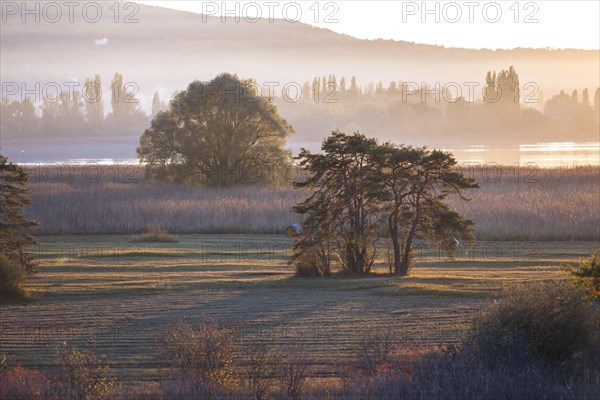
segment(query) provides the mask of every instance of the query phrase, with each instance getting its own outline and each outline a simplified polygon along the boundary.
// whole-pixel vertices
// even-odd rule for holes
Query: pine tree
[[[303,228],[307,234],[304,241],[300,241],[301,246],[295,248],[295,258],[298,259],[303,254],[296,251],[306,250],[305,245],[314,246],[314,239],[318,237],[325,239],[335,236],[339,244],[336,250],[344,270],[355,273],[366,273],[370,271],[374,263],[376,255],[374,244],[377,232],[372,215],[374,201],[368,201],[366,179],[371,173],[368,163],[368,152],[376,145],[376,141],[358,133],[347,135],[337,131],[322,142],[322,153],[313,154],[303,148],[297,158],[302,169],[306,172],[307,180],[295,183],[296,188],[314,189],[312,194],[293,208],[295,212],[306,216]],[[329,243],[320,243],[325,247],[329,247]],[[328,267],[320,269],[328,270]]]
[[[322,142],[321,153],[311,153],[303,148],[296,160],[305,173],[306,180],[295,182],[294,187],[311,191],[310,196],[293,207],[294,211],[304,216],[303,230],[294,247],[293,263],[300,274],[306,266],[315,275],[327,275],[330,269],[328,254],[334,253],[343,270],[354,273],[367,273],[371,271],[378,253],[377,243],[380,233],[387,227],[391,238],[394,242],[394,269],[397,275],[407,275],[409,271],[412,245],[417,238],[444,243],[444,247],[456,246],[453,239],[457,237],[469,241],[473,240],[473,222],[459,214],[446,203],[444,199],[455,195],[466,201],[464,191],[478,188],[477,182],[456,171],[456,159],[449,153],[389,144],[379,145],[376,140],[356,132],[350,136],[336,130]]]
[[[34,269],[34,264],[31,256],[25,252],[26,246],[35,244],[34,238],[29,235],[29,230],[37,224],[27,219],[23,213],[23,207],[31,204],[28,187],[27,188],[28,175],[24,169],[19,166],[8,161],[7,157],[0,154],[0,253],[9,260],[22,268],[28,273],[32,273]]]

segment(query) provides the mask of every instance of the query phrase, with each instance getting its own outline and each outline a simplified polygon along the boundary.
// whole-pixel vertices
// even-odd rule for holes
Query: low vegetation
[[[586,302],[584,290],[567,281],[558,281],[532,285],[526,284],[511,288],[505,296],[493,303],[477,321],[475,331],[475,342],[483,357],[493,366],[500,365],[508,361],[518,362],[520,358],[531,359],[545,366],[564,367],[586,353],[598,356],[600,337],[600,313]]]
[[[159,227],[151,228],[148,232],[143,233],[138,237],[132,240],[133,243],[174,243],[178,242],[177,236],[171,234]]]
[[[370,399],[481,399],[532,398],[593,399],[600,382],[600,314],[585,301],[584,292],[565,280],[509,288],[473,322],[472,338],[455,346],[429,347],[399,346],[393,339],[393,330],[368,332],[358,344],[357,356],[349,365],[337,367],[334,378],[323,380],[309,378],[310,371],[305,357],[302,362],[295,353],[275,345],[269,337],[262,336],[256,344],[244,343],[237,329],[213,320],[207,320],[196,325],[181,322],[165,336],[162,352],[170,364],[159,387],[138,397],[110,377],[107,361],[91,352],[63,346],[57,351],[60,374],[47,377],[42,373],[17,366],[1,370],[0,399],[25,399],[57,398],[73,400],[94,399],[217,399],[224,398],[247,399],[353,398]],[[339,335],[331,340],[343,340]]]
[[[573,263],[597,250],[597,242],[538,242],[525,244],[517,242],[485,242],[449,258],[434,248],[421,249],[415,256],[416,267],[409,277],[397,278],[390,274],[384,254],[375,263],[374,274],[363,277],[336,275],[322,279],[294,278],[292,269],[287,265],[292,239],[281,235],[178,235],[178,243],[129,243],[134,236],[41,236],[39,245],[31,249],[40,271],[23,286],[37,297],[35,302],[4,305],[0,308],[1,327],[0,348],[13,367],[18,363],[25,369],[38,371],[52,381],[62,368],[55,351],[66,341],[69,349],[92,352],[110,367],[107,376],[119,378],[113,388],[118,396],[126,392],[130,399],[157,399],[173,376],[177,363],[160,351],[168,334],[181,324],[197,329],[210,320],[235,331],[234,374],[240,381],[238,390],[250,390],[250,374],[257,376],[256,390],[262,391],[264,378],[273,393],[284,392],[282,379],[305,394],[300,397],[322,397],[342,391],[342,378],[353,370],[370,371],[377,368],[383,379],[387,366],[374,367],[384,360],[395,360],[389,376],[410,374],[417,358],[440,347],[462,346],[470,341],[470,322],[479,317],[490,296],[514,285],[529,283],[533,285],[564,279],[563,262]],[[269,359],[275,350],[286,362],[273,382],[268,370],[250,372],[249,365],[250,349],[262,350],[251,357]]]
[[[110,375],[110,366],[108,361],[104,355],[100,356],[95,352],[89,349],[79,349],[75,347],[71,347],[65,343],[56,349],[56,355],[59,367],[56,389],[60,398],[67,400],[86,400],[90,399],[99,400],[110,400],[114,398],[116,379]]]
[[[112,376],[109,364],[104,355],[100,356],[90,349],[79,349],[63,343],[57,347],[54,358],[59,368],[47,374],[37,370],[23,368],[21,365],[5,366],[0,372],[0,400],[109,400],[124,398],[119,396],[116,386],[117,379]]]
[[[14,301],[27,299],[29,296],[27,290],[23,288],[23,284],[25,283],[27,276],[25,269],[20,264],[9,258],[5,254],[0,254],[0,301],[3,303]]]
[[[567,263],[563,264],[563,268],[575,277],[579,285],[589,290],[589,293],[592,299],[596,299],[600,298],[600,251],[596,251],[589,259],[581,259],[577,265]]]
[[[22,300],[28,298],[28,293],[22,286],[28,276],[34,273],[35,264],[32,259],[31,255],[27,253],[27,247],[37,243],[29,232],[37,224],[25,216],[23,208],[31,203],[28,184],[29,177],[25,169],[11,162],[4,156],[0,155],[0,303],[15,300]]]
[[[247,233],[251,234],[282,233],[289,224],[301,222],[290,208],[306,197],[307,193],[287,187],[268,187],[251,185],[235,188],[209,188],[154,184],[145,181],[142,166],[129,165],[42,166],[29,168],[33,205],[26,209],[27,216],[40,222],[34,233],[41,235],[62,234],[140,234],[158,226],[173,234],[200,233]],[[475,237],[479,240],[517,240],[521,241],[598,240],[600,236],[600,217],[597,211],[597,199],[600,188],[600,167],[587,167],[542,169],[531,166],[518,168],[513,166],[464,167],[464,174],[479,181],[480,189],[472,193],[472,202],[463,202],[449,197],[450,204],[462,215],[475,221]],[[269,173],[278,174],[283,172],[275,170]]]
[[[4,369],[0,371],[0,399],[5,400],[44,400],[57,399],[52,394],[52,388],[50,380],[41,372],[35,370],[27,369],[17,365],[13,367]]]
[[[188,399],[207,398],[218,398],[229,394],[238,387],[234,369],[234,358],[237,342],[237,333],[235,329],[214,321],[202,322],[196,327],[184,323],[180,324],[170,332],[165,340],[163,351],[172,368],[172,372],[163,389],[168,398]]]

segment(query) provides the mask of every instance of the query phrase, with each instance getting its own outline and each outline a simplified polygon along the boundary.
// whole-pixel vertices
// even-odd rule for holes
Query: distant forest
[[[335,75],[317,77],[302,84],[288,85],[277,93],[265,86],[257,86],[264,96],[271,96],[281,114],[296,130],[295,141],[319,141],[334,129],[350,132],[359,130],[382,139],[412,143],[445,145],[449,143],[468,144],[522,142],[538,140],[552,140],[571,141],[596,140],[600,129],[600,88],[596,88],[593,97],[588,88],[581,90],[563,91],[546,100],[542,91],[536,87],[524,87],[514,67],[498,72],[488,71],[481,85],[470,90],[459,84],[426,84],[399,81],[371,83],[360,85],[355,77],[337,79]],[[72,138],[138,136],[149,126],[151,117],[168,107],[168,101],[161,100],[158,90],[153,96],[151,116],[141,110],[133,90],[117,72],[110,82],[110,110],[104,110],[104,101],[95,101],[101,97],[102,80],[99,75],[85,80],[84,91],[61,92],[36,104],[29,97],[23,101],[3,99],[0,105],[2,138],[10,143],[47,138]]]

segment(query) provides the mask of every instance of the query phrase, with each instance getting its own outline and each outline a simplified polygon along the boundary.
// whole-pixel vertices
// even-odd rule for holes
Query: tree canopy
[[[27,186],[28,176],[25,170],[19,166],[8,161],[7,157],[0,155],[0,298],[11,295],[17,294],[20,290],[18,285],[25,279],[26,275],[34,272],[34,263],[31,256],[26,251],[26,247],[35,243],[34,238],[30,236],[29,231],[36,223],[26,218],[23,213],[23,207],[31,203]]]
[[[336,240],[338,253],[344,269],[355,272],[369,272],[373,263],[375,254],[374,247],[375,230],[377,225],[374,198],[369,196],[367,182],[372,166],[369,160],[370,155],[377,142],[358,133],[351,136],[336,131],[328,138],[324,140],[322,146],[323,154],[312,154],[304,148],[299,155],[300,166],[308,173],[305,181],[296,183],[296,187],[314,189],[313,193],[304,201],[294,207],[295,212],[308,215],[304,228],[305,232],[315,233],[320,236],[325,233],[335,233],[335,235],[326,235]],[[307,241],[313,242],[314,237],[307,237]]]
[[[293,263],[310,263],[316,275],[327,275],[331,269],[328,255],[331,251],[337,255],[341,268],[356,273],[370,272],[378,253],[378,240],[383,231],[391,241],[393,250],[393,271],[400,276],[408,274],[414,241],[418,238],[442,243],[444,247],[451,248],[457,239],[472,241],[473,222],[465,218],[449,207],[444,201],[449,195],[457,195],[464,200],[468,200],[463,194],[464,190],[477,188],[478,184],[455,169],[456,161],[450,153],[387,143],[380,145],[375,140],[357,132],[350,136],[337,131],[323,141],[321,154],[313,154],[303,149],[297,158],[301,168],[306,172],[306,179],[295,183],[295,187],[311,189],[309,197],[294,207],[294,211],[304,215],[303,233],[296,242]]]
[[[266,98],[260,96],[251,80],[241,80],[235,75],[223,74],[208,82],[195,81],[173,99],[168,110],[157,113],[148,129],[142,135],[137,152],[140,160],[147,163],[146,171],[149,178],[161,181],[196,184],[207,184],[211,186],[231,186],[237,184],[273,181],[273,174],[267,173],[277,167],[287,166],[291,160],[290,153],[284,149],[285,139],[293,132],[293,128],[278,115],[276,107]]]

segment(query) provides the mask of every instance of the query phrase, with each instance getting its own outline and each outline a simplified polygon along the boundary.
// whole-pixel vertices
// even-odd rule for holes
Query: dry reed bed
[[[516,173],[509,167],[503,167],[501,176],[481,172],[477,177],[482,188],[472,193],[470,202],[462,202],[455,199],[451,202],[457,209],[475,221],[478,240],[600,240],[600,167],[555,168],[551,169],[537,169],[527,174],[522,173],[515,179]]]
[[[282,233],[287,225],[300,221],[289,209],[307,194],[287,187],[246,186],[237,188],[215,189],[153,184],[145,182],[141,169],[115,171],[114,167],[97,167],[91,172],[85,168],[56,171],[37,170],[32,172],[32,191],[34,203],[27,213],[40,222],[37,234],[120,234],[139,233],[158,227],[173,233]],[[600,194],[600,167],[590,167],[539,169],[517,169],[512,166],[464,170],[480,182],[482,188],[470,194],[472,201],[465,203],[455,199],[451,201],[457,209],[476,221],[478,240],[600,240],[600,215],[598,203]]]

